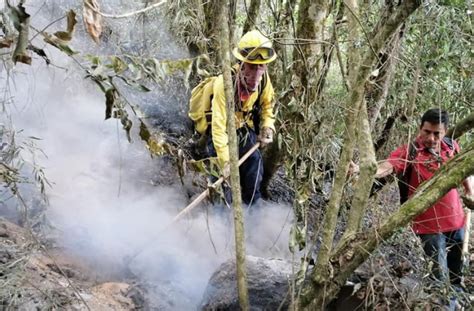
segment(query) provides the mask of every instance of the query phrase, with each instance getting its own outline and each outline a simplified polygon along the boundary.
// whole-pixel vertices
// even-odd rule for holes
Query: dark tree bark
[[[244,25],[243,30],[244,34],[249,31],[255,28],[260,9],[261,1],[262,0],[251,0],[250,5],[248,8],[247,13],[247,18]],[[244,0],[245,4],[246,0]]]
[[[350,84],[350,95],[347,100],[346,105],[347,109],[346,122],[346,129],[343,148],[337,169],[333,188],[323,223],[321,248],[318,254],[317,262],[314,270],[311,276],[311,286],[305,290],[305,294],[302,303],[303,308],[310,305],[313,310],[321,309],[330,300],[331,296],[320,296],[327,294],[326,286],[328,286],[333,274],[330,262],[333,241],[342,194],[349,167],[349,162],[351,161],[355,144],[355,132],[356,124],[355,119],[359,118],[359,113],[363,104],[364,96],[364,87],[372,69],[378,52],[382,49],[386,42],[400,26],[418,7],[422,3],[419,0],[403,1],[401,4],[395,7],[390,6],[385,9],[378,23],[368,37],[370,39],[369,46],[366,50],[359,65],[351,75]],[[359,182],[371,183],[371,179],[367,180],[360,180]],[[360,187],[370,191],[370,187]],[[366,169],[370,169],[370,164]]]
[[[219,42],[220,28],[222,25],[220,27],[216,27],[216,17],[220,14],[219,11],[223,5],[220,1],[214,1],[201,1],[204,11],[204,19],[205,25],[204,30],[204,34],[208,41],[207,46],[207,51],[211,61],[209,62],[212,64],[222,64],[219,47],[220,49]],[[230,14],[228,9],[226,14]]]
[[[324,23],[328,13],[329,2],[322,0],[302,0],[299,4],[297,31],[297,42],[293,54],[295,63],[294,74],[301,79],[301,86],[306,91],[307,103],[313,103],[316,98],[316,79],[310,77],[318,77],[320,73],[320,67],[319,63],[322,56],[322,50],[321,45],[322,43]],[[314,85],[311,85],[311,80],[313,80]]]
[[[379,137],[375,143],[374,146],[376,152],[377,152],[385,145],[389,138],[392,129],[395,124],[396,120],[400,117],[401,113],[400,109],[391,116],[386,120],[384,127]]]

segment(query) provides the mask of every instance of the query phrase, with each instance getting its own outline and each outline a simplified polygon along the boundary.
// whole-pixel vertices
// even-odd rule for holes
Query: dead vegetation
[[[140,291],[130,284],[119,282],[98,282],[92,278],[95,274],[84,264],[58,250],[47,250],[36,242],[31,236],[31,232],[4,219],[0,219],[0,305],[2,309],[21,310],[130,310],[137,309],[137,303],[143,303]]]

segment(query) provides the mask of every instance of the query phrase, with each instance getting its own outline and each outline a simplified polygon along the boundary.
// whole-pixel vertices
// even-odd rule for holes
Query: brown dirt
[[[30,232],[10,222],[0,218],[0,309],[30,310],[35,309],[88,310],[133,310],[139,308],[135,303],[137,293],[135,288],[130,284],[112,281],[106,282],[100,282],[92,270],[84,264],[59,250],[47,250],[33,239]]]

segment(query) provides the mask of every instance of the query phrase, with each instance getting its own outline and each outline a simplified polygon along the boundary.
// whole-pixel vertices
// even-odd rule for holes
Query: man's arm
[[[462,200],[465,206],[470,209],[474,211],[474,183],[473,178],[474,176],[469,176],[463,181],[464,193],[466,195],[461,195]]]
[[[387,159],[380,164],[378,164],[376,173],[375,173],[374,177],[377,178],[382,178],[387,176],[393,173],[394,171],[394,167]]]
[[[474,182],[473,180],[474,176],[468,176],[463,182],[464,191],[465,195],[471,199],[472,200],[474,200]]]
[[[387,176],[393,173],[398,173],[406,169],[407,159],[407,146],[401,146],[391,153],[388,158],[377,165],[377,170],[374,176],[376,178],[382,178]],[[349,175],[351,175],[359,172],[359,166],[351,161],[349,168]]]
[[[382,178],[391,174],[394,172],[394,167],[389,161],[385,160],[380,164],[378,164],[376,173],[375,173],[374,177],[377,178]],[[350,176],[354,174],[360,173],[360,169],[359,165],[351,161],[349,165],[349,169],[348,174]]]

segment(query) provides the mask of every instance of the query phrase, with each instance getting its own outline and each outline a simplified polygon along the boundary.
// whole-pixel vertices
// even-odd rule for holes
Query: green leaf
[[[37,47],[31,44],[28,46],[28,50],[30,50],[34,52],[37,55],[43,58],[47,65],[48,63],[48,66],[51,62],[48,57],[48,56],[44,50]]]
[[[118,74],[122,73],[126,70],[128,69],[128,65],[120,58],[116,56],[112,56],[111,58],[110,56],[111,62],[112,63],[108,66],[113,69],[116,74]]]
[[[193,59],[181,59],[179,60],[170,60],[162,61],[161,64],[164,64],[163,68],[166,74],[173,74],[177,72],[185,72],[191,68],[193,63]]]
[[[187,162],[191,169],[197,172],[202,173],[207,173],[207,171],[206,166],[204,161],[208,159],[204,159],[202,160],[191,160]]]
[[[100,65],[96,66],[91,74],[92,76],[101,77],[102,77],[105,72],[106,71],[104,66]]]
[[[101,61],[99,57],[95,55],[91,55],[89,54],[85,56],[86,59],[90,61],[92,65],[91,68],[94,69],[101,64]]]
[[[121,79],[122,80],[128,85],[139,91],[144,92],[149,92],[152,90],[142,84],[137,83],[136,81],[132,81],[129,79],[123,76],[119,75],[120,76],[116,76],[116,77]]]
[[[124,130],[126,131],[128,141],[131,142],[132,142],[130,132],[133,123],[132,122],[128,117],[128,113],[124,110],[122,110],[121,116],[120,120]]]
[[[72,49],[62,40],[54,36],[44,33],[44,41],[49,44],[57,48],[69,56],[71,56],[76,54],[79,52],[77,52]]]
[[[72,38],[72,34],[68,32],[64,31],[57,31],[59,32],[55,32],[54,35],[55,36],[61,40],[64,41],[70,41]]]
[[[8,14],[16,30],[19,32],[22,30],[22,25],[30,16],[26,11],[24,6],[20,3],[17,8],[14,7],[10,5],[7,0],[7,2],[6,3],[8,7]]]
[[[146,142],[150,139],[151,135],[149,130],[144,122],[140,120],[140,129],[139,134],[140,138]]]

